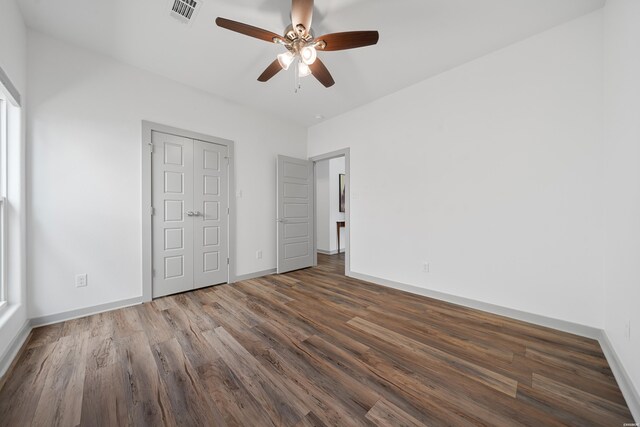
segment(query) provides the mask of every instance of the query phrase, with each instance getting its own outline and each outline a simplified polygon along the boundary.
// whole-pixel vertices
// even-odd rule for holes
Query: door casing
[[[152,229],[152,216],[153,212],[152,199],[152,153],[151,148],[152,132],[155,131],[226,146],[228,151],[229,162],[228,169],[228,199],[229,214],[228,233],[228,252],[229,256],[228,273],[228,283],[236,282],[236,219],[234,158],[234,142],[232,141],[174,127],[148,121],[142,121],[142,144],[141,148],[142,158],[142,190],[141,207],[142,229],[142,256],[143,302],[152,301],[153,264]]]

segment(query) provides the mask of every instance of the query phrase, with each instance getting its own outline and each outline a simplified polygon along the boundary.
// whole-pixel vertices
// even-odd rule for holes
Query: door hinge
[[[149,143],[150,151],[152,154],[154,151],[154,147],[153,143]]]
[[[227,214],[230,215],[230,208],[227,208]]]
[[[154,216],[155,214],[155,209],[156,208],[152,207],[150,208],[151,216]]]
[[[152,269],[152,277],[155,277],[156,275],[156,270],[154,269]]]
[[[230,158],[229,156],[225,156],[224,159],[226,159],[227,163],[228,166],[230,163]]]
[[[227,265],[231,264],[230,263],[230,259],[228,256],[227,261]]]

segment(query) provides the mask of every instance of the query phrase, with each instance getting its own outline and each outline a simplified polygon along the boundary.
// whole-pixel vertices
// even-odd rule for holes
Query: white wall
[[[308,156],[312,156],[351,147],[351,271],[598,328],[603,326],[602,247],[603,224],[602,213],[602,12],[598,11],[496,52],[309,129]],[[422,273],[422,262],[430,262],[430,273]]]
[[[277,153],[302,158],[305,154],[306,131],[302,128],[104,57],[63,43],[34,32],[28,32],[30,99],[28,114],[29,226],[29,263],[30,316],[38,317],[141,296],[141,120],[148,120],[232,140],[236,143],[236,188],[244,194],[237,201],[237,272],[239,275],[275,268],[275,161]],[[74,275],[88,272],[88,288],[74,287]],[[256,250],[264,250],[263,260],[256,260]]]
[[[329,160],[325,160],[316,163],[316,167],[315,171],[316,177],[316,245],[318,250],[325,252],[331,252],[329,229],[330,217],[330,164]]]
[[[330,247],[331,252],[338,250],[336,224],[339,221],[345,221],[345,213],[339,211],[339,174],[345,174],[345,157],[340,157],[329,160],[330,168],[329,176],[330,180],[329,186],[330,192],[329,200],[330,206],[329,231]],[[345,229],[341,227],[340,232],[340,249],[344,251],[346,242]]]
[[[0,362],[5,358],[5,354],[27,320],[26,297],[26,271],[25,226],[26,221],[24,164],[25,160],[24,137],[24,114],[12,109],[10,120],[10,133],[7,157],[8,163],[7,196],[9,203],[7,212],[8,234],[8,256],[7,265],[8,299],[9,305],[0,311]],[[14,0],[0,0],[0,64],[21,95],[23,106],[26,102],[26,67],[27,61],[26,30],[22,17]],[[0,376],[8,366],[0,364]]]
[[[605,330],[616,352],[635,385],[636,396],[640,396],[640,174],[640,3],[636,0],[608,0],[604,10],[605,70],[605,135],[604,139],[605,169],[605,273],[606,305]],[[631,337],[627,338],[625,331],[627,322],[631,322]],[[640,402],[636,402],[637,409]]]
[[[26,28],[21,14],[15,0],[0,0],[0,42],[0,65],[8,75],[12,82],[24,97],[26,88]]]
[[[345,174],[345,158],[341,157],[322,161],[316,163],[316,188],[317,194],[316,198],[317,248],[322,251],[330,253],[336,253],[338,249],[337,244],[337,234],[336,223],[339,221],[345,221],[345,212],[339,212],[339,174]],[[340,228],[340,243],[341,249],[345,248],[346,239],[345,232],[345,228]]]

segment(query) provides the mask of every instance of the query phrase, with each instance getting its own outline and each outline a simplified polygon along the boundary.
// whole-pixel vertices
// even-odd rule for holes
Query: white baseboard
[[[129,299],[118,301],[80,309],[34,318],[31,319],[31,327],[38,327],[61,322],[87,316],[139,304],[143,302],[143,296]],[[243,275],[237,276],[235,281],[242,281],[277,273],[275,268]]]
[[[628,406],[636,423],[640,423],[640,393],[633,383],[631,379],[619,358],[606,332],[602,330],[599,340],[602,350],[615,377]]]
[[[236,277],[234,282],[240,282],[246,280],[254,279],[257,278],[274,274],[278,271],[274,268],[273,269],[265,270],[257,272],[241,275]]]
[[[11,365],[29,336],[32,329],[31,324],[28,319],[11,342],[6,350],[0,359],[0,378],[5,375],[5,374]]]
[[[326,255],[336,255],[340,253],[345,253],[345,249],[343,248],[342,247],[340,251],[336,250],[332,250],[330,251],[318,249],[317,250],[318,253]]]
[[[359,273],[351,272],[350,276],[362,280],[388,287],[444,301],[463,306],[476,309],[546,327],[597,340],[600,339],[601,329],[535,314],[475,300],[463,297],[452,295],[415,286],[396,282]]]
[[[143,302],[143,296],[139,297],[123,300],[113,302],[85,308],[34,318],[31,319],[31,325],[34,327],[38,327],[61,322],[100,313],[139,304]]]
[[[330,251],[319,249],[317,249],[317,253],[327,255],[334,255],[338,253],[338,251],[336,250]]]

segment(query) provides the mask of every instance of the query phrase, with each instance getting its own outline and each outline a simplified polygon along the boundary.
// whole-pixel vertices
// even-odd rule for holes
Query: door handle
[[[186,212],[187,216],[191,216],[190,217],[195,215],[196,214],[192,211],[188,211]]]
[[[194,216],[202,216],[202,213],[198,211],[195,211],[194,214]]]

